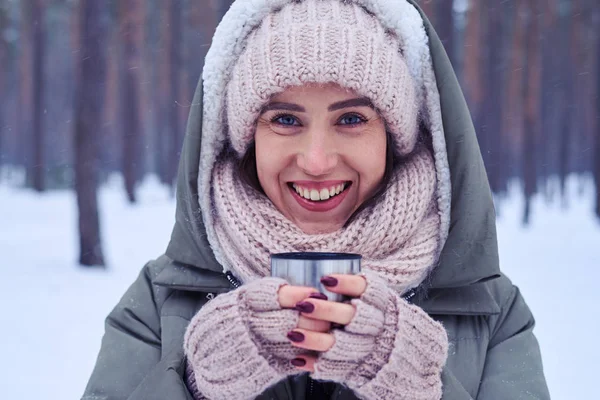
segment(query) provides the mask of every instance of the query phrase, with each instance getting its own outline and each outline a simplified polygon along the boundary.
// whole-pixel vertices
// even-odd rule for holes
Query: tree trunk
[[[32,19],[31,2],[24,0],[21,4],[21,15],[19,41],[18,52],[19,50],[19,90],[18,113],[18,132],[19,143],[18,148],[19,158],[26,171],[26,185],[31,187],[31,178],[33,175],[34,162],[32,160],[30,148],[31,148],[32,119],[33,107],[32,101],[33,85],[33,27]]]
[[[491,8],[494,6],[488,2],[483,2],[478,10],[479,14],[476,16],[480,21],[481,30],[479,32],[481,36],[479,43],[481,47],[476,53],[480,56],[478,61],[478,87],[481,97],[481,102],[477,107],[477,114],[475,118],[475,127],[485,167],[488,174],[492,167],[490,156],[490,138],[492,134],[489,115],[494,112],[491,108],[491,100],[498,94],[492,94],[490,87],[492,83],[490,74],[493,52],[496,51],[489,43],[493,31],[491,26],[492,22],[492,17]]]
[[[435,9],[436,1],[440,1],[438,0],[419,0],[418,3],[421,8],[431,23],[434,27],[436,23],[435,18]]]
[[[502,186],[500,180],[500,170],[504,165],[502,161],[503,151],[503,132],[502,105],[504,78],[504,52],[502,15],[503,17],[505,4],[496,3],[488,4],[485,9],[487,30],[484,42],[486,55],[483,67],[486,92],[484,99],[484,112],[480,119],[485,128],[485,136],[482,142],[487,163],[486,168],[491,188],[494,193],[499,193]]]
[[[560,60],[569,60],[569,62],[563,62],[559,69],[559,77],[560,81],[558,85],[558,108],[557,113],[560,117],[558,123],[558,161],[557,170],[560,182],[560,187],[561,201],[563,206],[567,207],[566,181],[571,165],[571,156],[572,148],[571,143],[576,137],[572,135],[574,118],[572,114],[575,108],[575,70],[574,51],[572,47],[574,39],[575,28],[571,13],[567,13],[559,16],[559,29],[561,32],[558,42],[558,51]]]
[[[596,197],[595,212],[598,218],[600,218],[600,6],[596,3],[594,14],[594,28],[596,40],[595,46],[596,50],[596,75],[595,114],[594,138],[595,144],[593,173],[594,178]]]
[[[8,26],[8,21],[6,5],[4,0],[0,0],[0,93],[6,93],[8,92],[6,83],[7,81],[9,70],[8,49],[8,45],[7,41],[2,33]],[[5,105],[6,97],[0,104],[0,167],[6,162],[7,152],[4,137],[5,127],[4,129]]]
[[[120,0],[119,5],[120,31],[122,39],[122,55],[124,63],[121,90],[121,110],[123,117],[123,146],[122,167],[125,186],[129,202],[133,204],[136,200],[135,187],[139,173],[140,163],[140,140],[142,136],[141,99],[141,88],[142,56],[144,8],[142,0]]]
[[[558,23],[557,4],[555,0],[544,0],[543,19],[542,55],[543,61],[541,88],[542,88],[541,107],[541,129],[545,138],[540,143],[540,149],[542,153],[541,164],[541,174],[545,178],[557,173],[556,161],[559,159],[558,154],[560,148],[559,143],[559,124],[557,103],[560,101],[559,94],[561,67],[559,63],[559,52],[561,36]],[[545,196],[547,201],[551,202],[555,193],[551,185],[545,184]]]
[[[527,34],[525,38],[525,44],[523,76],[524,81],[523,88],[523,95],[525,108],[524,125],[524,144],[523,148],[524,174],[524,189],[526,201],[523,218],[523,223],[527,225],[530,221],[531,209],[531,200],[537,189],[536,160],[537,141],[539,117],[539,106],[540,90],[539,86],[540,76],[540,29],[539,0],[526,0],[526,16]]]
[[[435,28],[456,71],[457,63],[456,64],[455,41],[455,23],[453,7],[453,0],[435,0],[436,16],[436,23]]]
[[[107,39],[107,11],[105,2],[93,0],[81,0],[80,11],[80,51],[78,71],[78,81],[76,97],[75,128],[75,185],[79,214],[80,254],[79,261],[82,266],[104,266],[104,261],[101,244],[100,227],[97,199],[98,163],[97,152],[102,123],[104,101],[106,73],[106,51],[105,46]]]
[[[181,52],[182,32],[181,28],[182,18],[182,5],[178,2],[163,2],[163,6],[161,31],[162,53],[161,62],[159,67],[160,109],[157,116],[159,127],[157,142],[162,144],[163,154],[159,161],[162,167],[161,179],[165,184],[174,185],[176,176],[178,163],[178,153],[181,145],[180,140],[183,136],[181,131],[178,104],[180,86]]]
[[[45,173],[44,142],[43,122],[44,118],[44,63],[45,39],[44,8],[44,0],[34,0],[31,12],[31,21],[33,28],[33,56],[32,60],[33,68],[33,108],[32,112],[33,158],[34,165],[32,171],[31,183],[34,190],[41,192],[45,189],[44,177]]]
[[[464,62],[463,79],[466,95],[473,119],[479,114],[479,110],[482,100],[481,66],[482,52],[482,32],[481,9],[483,5],[481,1],[470,2],[467,14],[467,18],[465,38],[465,58]],[[474,121],[476,125],[478,121]]]
[[[169,105],[172,97],[169,79],[171,72],[172,64],[169,56],[171,52],[170,48],[173,45],[172,32],[170,25],[172,8],[170,2],[160,2],[161,11],[160,26],[160,47],[158,59],[158,83],[157,108],[155,114],[157,128],[155,141],[157,148],[164,150],[156,152],[156,162],[158,166],[159,176],[162,183],[171,185],[172,182],[168,172],[169,153],[171,146],[172,137],[168,123],[167,114]]]
[[[231,5],[233,1],[234,0],[217,0],[218,2],[218,21],[220,21],[228,10]]]

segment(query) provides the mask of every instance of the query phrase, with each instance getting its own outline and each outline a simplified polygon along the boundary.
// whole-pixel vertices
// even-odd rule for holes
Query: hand
[[[301,312],[297,328],[288,333],[288,338],[293,346],[311,351],[324,352],[330,349],[335,343],[335,336],[330,332],[332,325],[348,325],[352,320],[356,312],[355,306],[351,304],[327,301],[324,295],[315,293],[315,289],[310,288],[286,285],[279,289],[279,302],[282,308],[295,308]],[[332,292],[355,298],[361,297],[367,286],[366,280],[362,276],[356,275],[330,275],[322,279],[322,283]],[[313,372],[315,363],[317,359],[314,355],[306,354],[292,360],[292,364],[299,370]]]

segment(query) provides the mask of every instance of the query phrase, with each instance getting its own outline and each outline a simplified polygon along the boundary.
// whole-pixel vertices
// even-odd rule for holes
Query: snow
[[[103,331],[103,320],[147,261],[160,255],[168,243],[173,222],[175,205],[169,190],[150,177],[138,190],[139,204],[128,205],[119,178],[114,178],[99,191],[100,211],[104,248],[108,269],[82,268],[77,265],[77,220],[75,196],[71,191],[57,191],[41,194],[0,184],[0,250],[5,286],[0,295],[4,311],[0,342],[2,397],[8,399],[37,399],[41,397],[48,400],[79,399],[94,365]],[[536,334],[541,345],[546,375],[553,399],[589,398],[596,390],[592,385],[596,378],[596,360],[600,358],[600,351],[595,344],[599,333],[598,312],[593,306],[600,304],[600,291],[595,287],[600,281],[600,224],[592,213],[593,189],[589,179],[580,182],[573,177],[568,184],[569,209],[564,210],[558,202],[548,202],[540,197],[534,199],[532,224],[524,229],[520,224],[523,200],[517,184],[511,185],[508,198],[498,199],[499,210],[498,231],[502,268],[520,288],[537,320]]]

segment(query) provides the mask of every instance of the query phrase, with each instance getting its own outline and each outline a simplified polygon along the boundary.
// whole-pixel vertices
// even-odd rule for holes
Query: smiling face
[[[293,87],[273,97],[265,106],[258,120],[255,135],[257,177],[265,193],[280,212],[307,234],[332,232],[341,228],[357,209],[374,194],[381,182],[385,172],[387,139],[384,121],[368,100],[334,84],[319,85],[313,84]]]

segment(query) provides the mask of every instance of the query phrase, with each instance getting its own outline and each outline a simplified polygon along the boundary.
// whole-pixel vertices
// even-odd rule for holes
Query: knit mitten
[[[331,349],[321,354],[316,363],[313,378],[321,380],[335,381],[345,385],[354,391],[356,395],[365,400],[386,399],[406,399],[439,400],[442,395],[441,372],[446,360],[448,344],[447,334],[442,325],[431,318],[419,307],[411,305],[397,295],[380,277],[373,273],[366,273],[367,287],[362,297],[351,301],[356,307],[355,318],[343,329],[334,331],[335,343]]]
[[[246,284],[235,290],[218,296],[200,309],[189,324],[184,339],[184,347],[189,365],[193,371],[196,386],[203,396],[209,399],[253,399],[267,389],[287,376],[299,372],[289,362],[303,351],[292,346],[285,335],[297,326],[299,315],[298,311],[282,309],[278,301],[278,289],[287,283],[281,279],[268,277]]]

